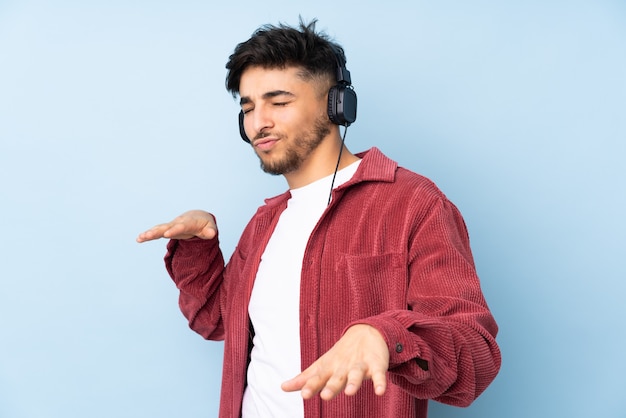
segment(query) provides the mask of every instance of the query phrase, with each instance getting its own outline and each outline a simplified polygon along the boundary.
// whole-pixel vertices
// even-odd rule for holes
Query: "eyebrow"
[[[280,90],[275,90],[273,91],[267,92],[262,95],[262,98],[266,100],[274,98],[280,96],[285,96],[294,97],[296,96],[292,93],[288,91]],[[243,105],[251,102],[251,99],[247,96],[245,96],[240,98],[240,103],[241,107]]]

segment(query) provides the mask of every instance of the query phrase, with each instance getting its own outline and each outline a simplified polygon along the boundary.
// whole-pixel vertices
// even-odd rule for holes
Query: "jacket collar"
[[[370,181],[393,182],[398,165],[397,163],[386,156],[376,147],[373,147],[368,150],[355,155],[362,160],[357,170],[351,179],[337,188],[339,190],[350,187],[353,185],[361,182]],[[279,195],[271,198],[265,199],[265,203],[268,209],[284,205],[291,195],[289,190]]]
[[[364,181],[372,181],[393,182],[395,178],[395,174],[398,167],[398,163],[385,156],[377,147],[372,147],[371,149],[360,153],[355,154],[358,157],[363,159],[357,171],[351,180],[344,184],[346,186]]]

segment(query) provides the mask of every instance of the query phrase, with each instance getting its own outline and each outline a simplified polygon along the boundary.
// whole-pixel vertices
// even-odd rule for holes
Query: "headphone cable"
[[[348,126],[346,125],[344,128],[344,130],[337,162],[331,183],[330,191],[327,206],[331,204],[330,203],[332,198],[332,193],[334,186],[336,176],[338,171],[338,167],[339,167],[346,136]]]

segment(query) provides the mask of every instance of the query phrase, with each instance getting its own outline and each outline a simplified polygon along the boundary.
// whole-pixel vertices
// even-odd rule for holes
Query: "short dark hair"
[[[274,25],[269,24],[259,27],[248,40],[237,45],[227,64],[226,88],[235,98],[239,92],[239,88],[242,73],[250,66],[257,66],[268,69],[283,68],[294,66],[302,68],[301,76],[306,79],[318,77],[336,81],[337,64],[339,59],[345,65],[346,61],[343,48],[335,42],[331,41],[327,34],[315,31],[316,18],[306,25],[300,18],[299,28],[290,27],[284,24]]]

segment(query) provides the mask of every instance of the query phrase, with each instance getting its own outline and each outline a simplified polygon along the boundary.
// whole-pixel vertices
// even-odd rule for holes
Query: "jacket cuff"
[[[357,324],[367,324],[377,329],[383,337],[387,345],[389,352],[389,370],[393,368],[414,360],[422,370],[428,370],[428,360],[420,358],[421,353],[414,334],[410,333],[400,322],[388,316],[379,315],[356,321],[350,324],[346,329]]]

